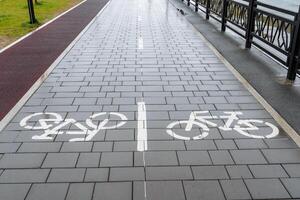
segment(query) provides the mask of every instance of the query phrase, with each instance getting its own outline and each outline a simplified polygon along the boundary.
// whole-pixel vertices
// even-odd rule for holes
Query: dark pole
[[[254,33],[255,25],[255,14],[257,6],[257,0],[251,0],[249,1],[248,14],[248,19],[246,33],[246,43],[245,47],[249,49],[251,48],[253,36],[252,35],[253,31]]]
[[[206,19],[209,20],[210,14],[210,0],[207,0],[206,11]]]
[[[29,12],[30,22],[30,24],[34,24],[36,21],[34,10],[33,1],[31,0],[27,0]]]
[[[223,4],[222,15],[222,22],[221,31],[224,32],[225,32],[226,28],[226,21],[227,15],[227,11],[228,5],[227,7],[228,2],[227,0],[223,0]]]
[[[198,1],[200,0],[195,0],[195,12],[198,12]]]
[[[296,78],[297,71],[300,63],[299,64],[300,48],[300,5],[299,8],[297,16],[295,23],[295,27],[292,34],[291,41],[291,47],[290,45],[291,50],[289,54],[287,62],[288,62],[288,70],[287,79],[291,81],[294,81]]]

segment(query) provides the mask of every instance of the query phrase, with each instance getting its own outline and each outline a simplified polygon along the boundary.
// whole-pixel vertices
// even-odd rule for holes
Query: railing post
[[[255,28],[255,20],[257,4],[257,0],[251,0],[249,1],[248,12],[248,17],[246,33],[246,43],[245,48],[251,48],[253,36],[252,33],[254,32]]]
[[[35,13],[34,10],[33,1],[31,0],[27,0],[29,13],[30,20],[30,24],[32,24],[36,23]]]
[[[210,16],[210,10],[211,0],[207,0],[206,13],[206,19],[209,20]]]
[[[288,58],[287,63],[288,61],[288,70],[287,79],[291,81],[294,81],[296,78],[297,71],[299,66],[300,52],[300,5],[299,8],[297,16],[295,23],[295,28],[293,31],[291,38],[291,44],[290,48],[291,48]]]
[[[222,16],[222,22],[221,31],[224,32],[226,31],[226,24],[227,12],[227,8],[228,0],[223,0]]]
[[[187,0],[187,6],[190,6],[190,0]]]
[[[195,12],[198,12],[198,1],[200,0],[195,0]]]

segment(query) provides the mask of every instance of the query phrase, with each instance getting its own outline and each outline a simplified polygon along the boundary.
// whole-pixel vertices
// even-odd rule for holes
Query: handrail
[[[182,0],[183,2],[187,1],[188,6],[193,6],[195,12],[205,12],[207,21],[211,17],[221,23],[221,31],[226,31],[227,27],[242,37],[246,40],[245,45],[246,48],[251,49],[252,45],[256,46],[282,64],[288,68],[287,79],[293,81],[295,80],[297,73],[300,74],[300,5],[298,12],[291,11],[254,0]]]

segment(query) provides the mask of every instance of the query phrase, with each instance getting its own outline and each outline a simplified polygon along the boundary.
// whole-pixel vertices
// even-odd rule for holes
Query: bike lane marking
[[[112,112],[109,113],[105,112],[97,113],[91,116],[86,120],[86,124],[88,127],[72,118],[64,119],[57,113],[35,113],[27,116],[20,121],[19,125],[25,129],[36,130],[40,130],[44,133],[40,135],[35,135],[31,138],[34,140],[52,140],[55,138],[49,135],[60,135],[64,133],[68,135],[84,135],[84,138],[73,138],[68,141],[70,142],[91,141],[95,135],[99,133],[102,130],[111,129],[115,129],[125,125],[128,118],[124,114],[120,113]],[[99,124],[95,124],[92,120],[100,116],[107,115],[105,114],[118,116],[122,121],[112,126],[106,126],[109,121],[109,117],[105,119]],[[36,121],[41,125],[39,126],[34,125],[34,126],[26,124],[32,117],[36,117],[40,115],[51,115],[55,117],[54,119],[48,118],[43,118]],[[71,124],[77,127],[81,131],[73,130],[60,130],[64,127],[69,124]],[[52,125],[47,123],[52,122]],[[92,128],[93,130],[88,129]]]
[[[147,133],[147,126],[146,109],[145,102],[138,102],[138,119],[137,126],[138,130],[137,139],[137,150],[141,152],[147,151],[148,150]]]
[[[279,133],[278,127],[269,122],[265,122],[261,120],[251,119],[241,119],[237,116],[244,114],[241,112],[223,112],[228,115],[214,116],[208,115],[210,111],[192,111],[189,118],[190,119],[186,120],[175,121],[169,124],[166,128],[166,133],[177,139],[184,140],[197,140],[205,138],[209,135],[209,127],[216,127],[224,131],[229,131],[234,130],[238,133],[245,136],[250,138],[261,139],[268,139],[276,137]],[[190,132],[194,125],[200,127],[202,130],[201,134],[191,137],[177,134],[171,129],[179,125],[183,125],[186,124],[184,128],[186,132]],[[251,134],[250,130],[251,131],[255,131],[259,130],[259,127],[255,126],[254,123],[263,124],[271,128],[272,132],[266,135],[261,135]],[[223,126],[219,126],[208,119],[214,120],[212,119],[228,119]],[[233,125],[236,121],[236,123],[233,127]]]

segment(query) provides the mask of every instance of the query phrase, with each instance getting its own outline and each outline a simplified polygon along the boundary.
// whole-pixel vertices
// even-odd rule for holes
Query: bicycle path
[[[0,134],[0,199],[11,200],[83,200],[101,199],[106,200],[161,200],[281,199],[300,198],[300,150],[268,113],[230,71],[180,13],[166,0],[112,0],[108,6],[97,18],[13,119]]]

